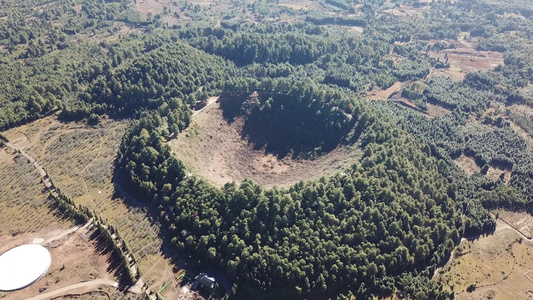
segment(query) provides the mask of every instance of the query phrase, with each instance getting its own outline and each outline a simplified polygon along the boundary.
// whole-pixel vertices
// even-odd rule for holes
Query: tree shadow
[[[82,220],[71,217],[70,215],[63,210],[57,206],[56,200],[50,195],[47,201],[46,200],[46,204],[48,211],[48,213],[53,215],[56,219],[63,221],[71,221],[76,225],[81,225],[85,223]]]
[[[103,236],[101,232],[97,229],[93,229],[88,239],[94,243],[95,247],[94,253],[98,255],[109,256],[107,260],[108,266],[106,270],[109,273],[119,280],[119,284],[118,289],[124,291],[128,289],[131,285],[128,278],[125,268],[124,264],[119,255],[115,250],[111,242],[110,244]]]
[[[275,155],[280,159],[289,156],[295,158],[311,159],[317,156],[326,154],[340,145],[357,142],[364,128],[355,127],[356,122],[351,120],[346,122],[345,115],[339,110],[324,108],[323,103],[316,101],[307,101],[280,94],[274,96],[276,100],[259,100],[259,97],[252,98],[246,95],[232,96],[224,96],[219,99],[223,117],[228,124],[233,123],[237,117],[241,116],[245,118],[241,134],[241,138],[246,140],[256,150],[262,150],[267,154]],[[322,114],[323,110],[328,114]]]
[[[225,121],[229,124],[233,123],[238,116],[244,116],[244,111],[241,109],[244,102],[248,99],[248,95],[224,95],[219,98],[220,107],[222,111],[222,115]]]

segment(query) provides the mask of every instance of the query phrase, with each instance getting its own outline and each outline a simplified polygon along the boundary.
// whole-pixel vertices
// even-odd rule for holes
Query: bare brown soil
[[[533,270],[533,243],[524,239],[513,229],[498,219],[495,234],[468,241],[463,241],[458,248],[456,258],[449,264],[445,266],[435,278],[455,291],[455,299],[501,299],[505,300],[526,299],[533,299],[533,295],[527,291],[532,289],[533,282],[526,275]],[[474,292],[466,292],[467,287],[472,284],[477,284]]]
[[[114,268],[110,266],[111,258],[110,253],[103,251],[96,239],[92,238],[93,231],[86,228],[81,229],[47,245],[52,258],[51,266],[43,277],[28,287],[17,291],[0,293],[0,298],[5,299],[27,299],[40,294],[49,292],[81,282],[92,280],[97,278],[112,281],[118,280],[114,277]],[[15,236],[5,235],[0,235],[0,254],[18,245],[52,239],[54,236],[61,235],[66,230],[55,227],[48,227],[34,233],[26,233]],[[102,288],[103,293],[113,294],[118,290],[112,287]],[[92,287],[88,291],[97,291],[99,287]],[[70,290],[69,293],[75,293],[80,292],[80,290]]]
[[[431,118],[438,117],[440,117],[451,113],[451,110],[444,108],[440,106],[428,103],[426,104],[427,112],[427,116]]]
[[[229,125],[223,118],[219,103],[215,103],[196,115],[190,127],[171,142],[171,147],[176,154],[193,172],[220,187],[228,182],[235,181],[239,182],[247,178],[251,179],[267,187],[286,187],[303,180],[316,179],[320,177],[332,175],[358,161],[360,154],[358,149],[341,146],[326,154],[311,160],[297,159],[286,157],[281,159],[271,154],[266,153],[262,150],[256,150],[240,135],[244,121],[241,117]]]
[[[395,82],[393,85],[385,90],[381,90],[380,88],[376,86],[367,94],[367,98],[371,100],[385,100],[390,98],[392,94],[393,94],[401,90],[402,86],[403,86],[401,82]]]
[[[510,224],[519,231],[527,237],[533,237],[533,217],[529,214],[525,212],[514,212],[502,210],[497,211],[499,218],[504,220]]]
[[[454,160],[455,164],[460,168],[469,176],[471,175],[475,172],[480,172],[481,169],[477,165],[474,158],[462,154],[462,155]]]
[[[461,68],[454,66],[450,66],[450,68],[444,69],[438,69],[432,68],[429,75],[428,74],[428,78],[439,76],[449,77],[452,81],[456,82],[461,81],[465,78],[466,74],[462,72]]]
[[[503,181],[506,185],[508,183],[512,175],[511,170],[502,169],[500,168],[491,166],[488,171],[486,175],[486,177],[494,181],[498,180],[502,173],[504,174]]]
[[[446,55],[447,55],[450,68],[442,71],[435,71],[434,75],[441,73],[445,74],[450,73],[452,79],[456,80],[462,76],[464,79],[464,75],[457,74],[457,71],[466,74],[476,71],[483,71],[490,70],[499,65],[503,65],[504,61],[503,57],[503,53],[487,51],[477,51],[473,45],[476,41],[462,38],[458,38],[460,39],[447,42],[455,44],[455,49],[447,49],[439,52],[433,51],[429,51],[429,56],[438,59],[444,63],[446,60]]]

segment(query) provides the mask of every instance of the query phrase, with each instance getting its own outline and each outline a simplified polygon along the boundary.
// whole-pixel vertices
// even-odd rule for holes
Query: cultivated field
[[[23,233],[29,233],[39,231],[45,229],[66,229],[74,224],[70,221],[65,219],[49,206],[48,193],[41,182],[39,175],[32,165],[23,157],[9,148],[5,147],[0,149],[0,244],[8,234],[12,236]]]
[[[113,182],[113,164],[123,135],[127,126],[127,122],[105,120],[99,125],[91,127],[81,123],[61,123],[51,116],[4,132],[8,139],[18,146],[23,148],[40,163],[50,176],[57,187],[77,204],[83,205],[96,212],[99,217],[107,219],[109,224],[116,228],[132,252],[142,276],[142,280],[148,284],[151,290],[156,291],[173,278],[175,274],[169,258],[165,258],[161,251],[162,241],[159,236],[158,223],[153,220],[139,200]],[[179,293],[180,289],[178,284],[168,286],[166,293]],[[38,181],[38,176],[35,172],[39,189],[45,186]],[[32,224],[26,224],[24,220],[22,224],[30,228]]]
[[[464,240],[457,248],[455,258],[449,263],[436,275],[436,279],[446,284],[448,288],[455,291],[455,299],[500,299],[504,300],[533,299],[533,276],[529,276],[533,273],[533,242],[525,238],[501,220],[497,220],[496,231],[492,235],[481,237],[475,240]],[[531,215],[520,215],[520,219],[527,218],[531,223],[533,219]]]
[[[427,6],[423,6],[419,8],[414,7],[410,4],[401,4],[399,7],[395,7],[386,9],[381,9],[377,11],[377,15],[387,15],[403,17],[410,18],[421,18],[425,12],[429,12],[431,7]]]
[[[432,70],[432,71],[429,77],[440,75],[448,75],[452,80],[457,81],[462,80],[466,74],[476,71],[484,71],[493,69],[499,65],[503,65],[504,61],[503,57],[503,53],[487,51],[480,51],[476,50],[474,45],[476,41],[462,35],[456,40],[451,41],[447,40],[447,42],[455,45],[455,49],[449,49],[438,51],[429,51],[429,56],[438,59],[442,62],[445,62],[447,57],[450,68],[439,70]]]
[[[322,176],[328,176],[341,171],[352,164],[357,162],[360,154],[358,149],[347,147],[339,147],[328,153],[312,160],[294,159],[287,157],[280,159],[271,154],[266,154],[264,150],[255,150],[241,134],[244,119],[239,118],[229,125],[223,118],[219,103],[215,103],[196,115],[190,127],[170,143],[177,157],[185,163],[193,172],[219,186],[229,182],[235,181],[239,182],[247,178],[251,179],[268,187],[287,187],[302,180],[316,179]]]

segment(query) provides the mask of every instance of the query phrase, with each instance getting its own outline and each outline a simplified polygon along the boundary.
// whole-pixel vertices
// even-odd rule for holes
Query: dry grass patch
[[[449,77],[452,81],[457,82],[464,80],[464,79],[466,75],[467,74],[462,72],[461,68],[454,66],[450,66],[449,68],[445,69],[438,69],[432,68],[429,75],[428,74],[428,79],[433,77],[442,76]]]
[[[367,94],[367,98],[371,100],[385,100],[390,98],[392,94],[396,93],[396,92],[400,91],[403,85],[401,82],[395,82],[393,85],[385,90],[381,90],[380,88],[376,86]]]
[[[0,192],[0,235],[10,234],[15,235],[19,233],[38,231],[48,227],[66,228],[72,226],[72,222],[61,217],[56,210],[49,206],[48,195],[49,195],[41,181],[39,175],[33,166],[24,158],[17,153],[7,148],[1,148],[0,153]]]
[[[295,10],[302,10],[307,11],[311,9],[313,10],[321,8],[320,4],[316,2],[308,0],[290,0],[286,1],[279,1],[282,2],[277,5],[279,6],[283,6],[291,8]]]
[[[166,7],[170,8],[174,6],[171,2],[170,0],[136,0],[135,3],[136,8],[141,14],[146,15],[152,15],[154,16],[163,12],[164,8],[165,7]]]
[[[462,73],[467,74],[471,72],[491,70],[499,65],[503,65],[504,62],[503,53],[487,51],[477,51],[470,43],[463,39],[461,40],[450,41],[456,45],[456,49],[448,49],[437,52],[435,51],[429,51],[428,55],[445,63],[447,55],[449,65],[450,65],[449,71],[456,71],[457,69]],[[452,78],[457,79],[462,75],[455,74]]]
[[[103,190],[94,190],[79,197],[74,199],[75,203],[83,205],[96,212],[98,216],[107,220],[109,224],[118,229],[120,235],[127,244],[134,255],[135,259],[139,260],[140,270],[142,271],[151,264],[144,265],[144,259],[150,260],[152,255],[158,255],[161,247],[162,242],[159,238],[159,230],[143,208],[125,205],[125,199],[118,197],[114,197],[114,188],[110,182]]]
[[[533,145],[533,137],[519,126],[514,123],[510,121],[510,126],[512,130],[524,139],[529,147],[529,149],[532,149]]]
[[[514,104],[506,108],[510,109],[508,110],[511,112],[522,115],[528,117],[533,117],[533,108],[529,106],[521,104]]]
[[[104,120],[100,125],[93,127],[80,123],[62,123],[50,117],[33,122],[6,132],[7,137],[19,146],[23,146],[28,153],[38,160],[58,188],[76,203],[83,205],[95,212],[98,216],[107,220],[109,224],[116,228],[130,249],[139,266],[141,273],[152,267],[153,261],[157,261],[161,256],[161,249],[162,241],[159,237],[159,230],[157,222],[153,221],[143,207],[130,195],[124,195],[127,191],[116,192],[113,180],[113,164],[123,135],[127,126],[128,121],[120,121]],[[170,275],[161,274],[162,280],[167,280]],[[129,196],[127,201],[119,195]],[[37,181],[39,175],[34,170]],[[44,187],[39,181],[39,188]]]
[[[524,275],[533,270],[533,243],[524,239],[513,229],[502,221],[498,220],[496,230],[492,235],[469,241],[463,241],[458,248],[455,260],[444,267],[442,272],[436,278],[455,291],[455,299],[528,299],[528,292],[532,287],[533,283]],[[467,287],[474,283],[476,286],[474,291],[467,291]],[[502,215],[508,214],[513,215],[513,213],[501,212]]]
[[[452,264],[452,267],[448,273],[443,274],[443,280],[450,286],[454,286],[455,292],[464,292],[470,284],[476,284],[476,286],[493,285],[502,281],[512,272],[514,264],[514,258],[507,249],[513,244],[517,236],[511,235],[512,237],[502,234],[494,234],[494,235],[483,237],[475,241],[465,241],[464,248],[466,255],[458,256]]]
[[[440,117],[451,113],[451,110],[444,108],[444,107],[428,103],[426,104],[427,112],[426,116],[431,117],[429,118]]]
[[[151,291],[158,291],[162,286],[170,281],[175,281],[176,274],[173,272],[174,268],[169,258],[165,258],[165,255],[160,251],[163,243],[160,237],[160,233],[159,224],[152,219],[145,209],[134,205],[126,205],[132,200],[126,200],[123,198],[114,196],[114,188],[110,182],[103,190],[95,190],[73,200],[87,207],[94,211],[101,217],[107,220],[107,222],[117,229],[120,235],[126,243],[131,251],[136,261],[142,277],[140,278],[147,284]],[[169,294],[180,292],[180,288],[177,284],[167,287]],[[167,299],[177,299],[172,297]]]
[[[77,122],[67,123],[62,123],[51,117],[48,117],[10,130],[5,133],[8,139],[18,146],[22,148],[42,165],[57,186],[67,195],[73,199],[100,187],[111,180],[113,173],[113,162],[128,122],[106,120],[100,125],[92,127]]]
[[[480,167],[476,165],[475,159],[469,156],[463,154],[456,159],[455,158],[454,163],[460,168],[469,176],[476,172],[480,172]]]
[[[503,173],[503,183],[506,184],[509,182],[512,174],[511,170],[507,169],[502,169],[498,167],[495,167],[491,166],[488,170],[486,175],[485,176],[491,180],[493,181],[497,181]]]
[[[470,176],[476,172],[480,173],[481,169],[477,164],[474,158],[466,155],[462,154],[458,158],[454,159],[454,163],[469,176]],[[490,167],[485,175],[487,178],[493,181],[497,181],[503,173],[503,181],[506,185],[509,181],[511,176],[511,170],[506,169],[502,169],[496,166],[490,166]]]
[[[527,237],[532,238],[533,236],[533,216],[525,212],[512,212],[503,210],[499,210],[495,212],[497,212],[500,219],[502,219],[511,225],[518,230]]]
[[[418,8],[414,7],[410,4],[402,4],[398,7],[391,8],[380,10],[378,10],[378,15],[382,14],[400,17],[413,18],[422,18],[424,13],[430,11],[430,6],[422,6]]]
[[[329,176],[341,171],[350,165],[357,162],[360,156],[360,151],[354,148],[341,146],[326,154],[311,160],[293,159],[289,156],[283,158],[279,158],[264,151],[254,149],[247,140],[242,138],[242,128],[244,121],[242,117],[229,124],[223,118],[219,103],[215,103],[196,115],[190,127],[170,143],[174,152],[193,172],[219,186],[229,182],[235,181],[239,182],[247,178],[251,179],[267,187],[277,186],[286,187],[303,180],[317,179],[322,176]]]

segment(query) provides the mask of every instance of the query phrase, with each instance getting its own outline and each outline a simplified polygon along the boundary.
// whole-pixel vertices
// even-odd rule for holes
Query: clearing
[[[533,108],[529,106],[522,104],[513,104],[513,105],[506,107],[508,108],[510,112],[528,117],[530,118],[533,117]]]
[[[515,104],[507,107],[507,115],[506,117],[509,121],[512,129],[525,140],[528,144],[530,148],[533,147],[533,108],[529,106],[520,104]]]
[[[456,66],[450,65],[450,67],[445,69],[441,69],[431,68],[430,73],[428,76],[428,79],[433,77],[442,76],[449,77],[452,81],[457,82],[461,81],[465,78],[466,74],[462,72],[461,68],[460,68]]]
[[[463,35],[456,40],[446,40],[446,42],[455,45],[455,49],[447,49],[439,51],[432,50],[428,52],[429,56],[444,62],[448,61],[450,67],[446,69],[433,69],[428,77],[440,75],[446,75],[455,81],[459,81],[463,79],[465,75],[471,72],[491,70],[499,65],[503,65],[504,63],[503,53],[491,51],[477,51],[473,45],[477,42],[473,39]]]
[[[23,233],[15,236],[9,235],[0,235],[0,254],[16,246],[29,243],[42,243],[50,252],[52,260],[50,267],[44,276],[26,288],[11,292],[0,292],[0,299],[49,299],[53,296],[69,295],[97,291],[107,295],[108,298],[118,292],[115,274],[116,267],[109,251],[105,245],[100,244],[94,231],[90,226],[76,227],[72,230],[61,229],[51,226],[32,233]],[[134,294],[127,294],[128,298],[135,298]]]
[[[287,187],[303,180],[309,180],[332,175],[357,162],[360,156],[360,151],[354,147],[340,146],[328,153],[311,160],[299,159],[293,159],[289,156],[280,159],[274,155],[266,153],[262,150],[256,150],[242,137],[243,117],[238,118],[230,124],[223,118],[220,103],[216,103],[206,108],[196,115],[188,129],[179,135],[177,139],[171,141],[171,146],[175,154],[195,173],[220,187],[229,182],[235,181],[239,182],[247,178],[251,179],[269,188],[274,186]]]
[[[504,300],[525,299],[533,299],[532,287],[533,283],[533,242],[524,238],[510,226],[501,220],[497,220],[496,231],[491,235],[472,240],[464,240],[457,248],[455,258],[444,267],[434,278],[443,283],[450,289],[455,290],[455,299],[500,299]],[[529,223],[533,222],[533,215],[520,215],[523,219],[527,218]],[[475,285],[473,289],[467,287]]]
[[[101,124],[92,127],[78,122],[62,123],[51,116],[22,126],[11,129],[3,133],[14,145],[22,148],[39,162],[59,189],[76,203],[89,208],[115,228],[128,245],[137,263],[143,279],[153,291],[157,291],[175,275],[170,259],[164,256],[161,251],[162,241],[159,236],[159,224],[153,220],[142,204],[113,180],[113,166],[120,143],[127,126],[127,121],[102,120]],[[11,231],[24,230],[35,227],[28,220],[46,221],[47,213],[53,215],[49,208],[43,204],[46,198],[45,194],[43,201],[33,203],[34,210],[27,209],[28,218],[22,219],[13,216],[13,221],[0,219],[0,225],[4,222],[18,222],[19,226],[13,225]],[[44,186],[39,180],[39,176],[30,163],[26,168],[35,174],[35,179],[27,184],[24,189],[11,197],[17,199],[25,199],[27,191],[41,192]],[[179,293],[180,285],[170,285],[164,293]],[[2,173],[13,175],[8,178],[16,178],[22,173],[10,170]],[[6,166],[0,163],[0,170]],[[2,187],[11,187],[8,183]],[[5,228],[1,226],[0,233]],[[23,200],[29,204],[30,200]],[[9,180],[5,177],[0,180]],[[45,217],[36,217],[42,214]]]
[[[512,173],[510,169],[502,169],[498,167],[491,166],[488,170],[486,175],[485,176],[491,180],[494,181],[498,180],[502,174],[504,174],[503,176],[503,180],[502,180],[504,184],[507,184],[510,180]]]
[[[450,112],[452,111],[448,109],[441,106],[432,104],[430,103],[426,103],[427,114],[424,114],[430,118],[439,117],[452,113]]]
[[[469,156],[464,155],[466,154],[461,154],[461,156],[460,156],[454,160],[454,163],[460,168],[469,176],[476,172],[480,172],[481,168],[477,165],[474,158]]]
[[[395,7],[383,9],[376,10],[377,16],[383,15],[387,15],[399,17],[412,18],[422,18],[424,14],[430,11],[431,7],[429,6],[414,7],[410,4],[402,4],[398,7]]]
[[[63,218],[55,209],[49,206],[48,193],[41,182],[39,175],[33,166],[28,160],[9,148],[4,147],[0,149],[0,193],[0,236],[9,234],[15,236],[18,234],[39,231],[45,228],[68,228],[74,225],[71,221]]]
[[[294,10],[302,10],[307,11],[311,9],[319,9],[321,5],[317,5],[315,2],[308,0],[287,0],[289,1],[282,0],[277,6],[288,7]]]
[[[533,238],[533,217],[529,214],[525,212],[512,212],[504,210],[498,210],[494,213],[497,213],[500,219],[504,220],[509,225],[514,228],[518,231],[525,237],[529,239]]]
[[[367,97],[367,99],[374,100],[384,100],[388,99],[395,93],[399,91],[400,91],[403,86],[403,85],[400,81],[396,82],[390,87],[384,90],[383,90],[376,86],[374,86],[372,90],[368,92]]]
[[[481,168],[477,164],[474,158],[466,155],[462,154],[458,158],[454,159],[454,163],[469,176],[470,176],[476,172],[480,172]],[[491,180],[494,181],[498,180],[503,173],[504,175],[502,180],[504,184],[508,183],[510,179],[512,174],[511,170],[507,169],[502,169],[496,166],[490,166],[485,176]]]

